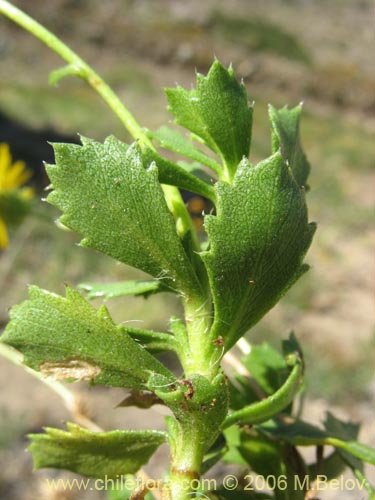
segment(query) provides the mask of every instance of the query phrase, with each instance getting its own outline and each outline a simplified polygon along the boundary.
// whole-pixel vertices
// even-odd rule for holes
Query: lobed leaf
[[[252,107],[248,102],[245,86],[237,82],[232,68],[226,69],[216,60],[213,64],[207,76],[197,74],[197,88],[188,91],[180,87],[173,89],[166,89],[166,94],[169,105],[169,110],[174,114],[176,123],[186,128],[195,134],[201,141],[221,158],[228,177],[232,176],[243,157],[248,157],[250,149],[252,118]]]
[[[136,143],[128,148],[113,137],[109,137],[103,144],[92,140],[81,138],[83,145],[59,144],[54,145],[56,165],[47,166],[47,171],[52,183],[54,190],[48,197],[48,201],[63,211],[61,223],[83,235],[82,245],[98,250],[118,260],[142,270],[161,280],[167,286],[184,294],[201,289],[192,266],[177,235],[173,218],[167,207],[158,179],[158,172],[155,164],[144,164],[141,150]]]
[[[11,320],[7,326],[1,340],[22,352],[24,356],[24,363],[33,369],[60,380],[87,380],[94,384],[100,384],[117,387],[145,388],[152,372],[173,380],[173,374],[134,340],[130,337],[129,332],[136,333],[137,330],[114,325],[107,309],[103,305],[98,311],[85,301],[81,295],[72,289],[67,288],[65,298],[32,286],[29,290],[29,300],[13,307],[10,314]]]
[[[272,126],[273,152],[280,151],[283,158],[289,165],[299,186],[307,187],[306,182],[311,168],[302,147],[300,139],[299,126],[300,117],[302,110],[302,105],[297,106],[291,110],[286,107],[278,110],[269,104],[269,115]]]
[[[29,434],[32,442],[28,449],[32,453],[35,469],[48,468],[66,469],[86,476],[100,478],[117,478],[121,475],[135,473],[147,462],[159,446],[166,441],[166,433],[161,431],[149,430],[140,431],[118,430],[107,432],[92,432],[72,423],[67,423],[68,431],[51,428],[46,428],[44,434]]]
[[[233,184],[218,182],[215,186],[217,193],[217,214],[205,216],[205,225],[208,233],[210,245],[209,250],[201,254],[207,269],[214,300],[215,318],[212,330],[212,338],[222,336],[227,350],[274,305],[288,289],[309,267],[301,263],[311,241],[316,226],[307,222],[307,210],[303,193],[296,183],[279,152],[254,167],[247,160],[243,160],[233,179]]]
[[[214,202],[215,193],[211,185],[206,180],[195,175],[179,165],[163,157],[156,151],[148,147],[144,146],[139,151],[141,155],[143,164],[146,169],[153,163],[156,163],[159,183],[163,184],[172,185],[200,195]],[[130,146],[111,135],[107,140],[110,140],[122,154],[126,154]],[[87,142],[87,139],[82,139]]]

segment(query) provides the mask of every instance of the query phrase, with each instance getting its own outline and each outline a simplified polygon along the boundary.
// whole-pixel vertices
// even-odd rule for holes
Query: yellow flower
[[[28,187],[21,188],[22,185],[29,180],[32,174],[26,167],[25,163],[21,161],[12,162],[12,158],[8,144],[0,143],[0,200],[2,198],[6,199],[10,195],[15,197],[22,201],[26,201],[33,197],[34,191]],[[0,211],[0,249],[6,248],[9,242],[7,228],[5,222],[5,215],[1,209]],[[13,216],[17,214],[9,214]]]

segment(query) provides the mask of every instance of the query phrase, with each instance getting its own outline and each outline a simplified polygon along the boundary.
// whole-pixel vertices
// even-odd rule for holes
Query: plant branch
[[[128,109],[123,104],[118,97],[97,73],[80,57],[57,37],[39,23],[15,6],[4,0],[0,0],[0,12],[32,34],[50,48],[64,60],[69,64],[60,78],[69,74],[78,76],[85,80],[103,99],[118,117],[132,136],[133,137],[152,147],[149,139]]]
[[[0,342],[0,355],[14,364],[23,368],[28,373],[38,380],[42,382],[52,390],[63,400],[64,404],[73,417],[76,422],[83,427],[95,432],[103,432],[105,431],[84,413],[84,403],[80,397],[78,397],[63,384],[50,378],[45,378],[41,373],[31,369],[22,363],[22,354],[10,347]],[[137,474],[138,479],[142,485],[147,485],[147,483],[153,484],[155,483],[142,468],[140,469]],[[152,493],[156,500],[161,500],[161,495],[157,490],[153,489]]]
[[[52,73],[50,77],[50,82],[55,83],[65,76],[72,75],[80,77],[90,85],[102,98],[120,120],[132,137],[153,150],[155,149],[147,134],[138,123],[135,118],[107,83],[101,77],[98,73],[79,56],[56,36],[35,20],[6,0],[0,0],[0,12],[7,17],[37,38],[67,62],[68,66],[59,69]],[[180,236],[183,236],[189,229],[195,236],[195,231],[191,219],[177,187],[172,186],[168,186],[164,191],[167,203],[173,215],[178,214],[177,224],[179,229],[182,228]]]

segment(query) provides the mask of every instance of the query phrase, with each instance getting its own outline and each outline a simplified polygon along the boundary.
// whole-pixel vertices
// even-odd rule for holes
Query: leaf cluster
[[[302,147],[299,132],[301,105],[291,109],[269,107],[272,150],[270,156],[253,166],[250,156],[253,104],[249,102],[245,86],[236,80],[233,69],[214,62],[207,76],[197,75],[197,87],[189,91],[179,87],[166,90],[169,109],[178,123],[189,135],[168,127],[146,132],[144,138],[129,146],[111,135],[102,143],[81,136],[81,145],[53,144],[56,164],[46,166],[52,189],[47,201],[62,210],[61,223],[81,235],[81,244],[147,273],[150,279],[109,284],[85,283],[80,286],[90,299],[151,295],[162,292],[178,294],[185,308],[185,319],[172,318],[167,333],[116,325],[105,305],[96,310],[80,293],[68,287],[64,297],[31,286],[28,300],[10,310],[11,320],[0,340],[23,352],[26,366],[60,380],[84,380],[90,383],[132,389],[131,395],[123,404],[147,408],[154,404],[165,404],[173,415],[167,418],[168,432],[146,431],[114,431],[96,434],[69,423],[67,431],[47,428],[45,434],[31,436],[35,466],[64,468],[90,476],[134,474],[164,441],[169,441],[173,465],[190,459],[199,474],[221,459],[246,464],[261,475],[306,471],[313,478],[321,464],[306,466],[296,446],[335,446],[335,453],[323,461],[336,472],[341,465],[348,465],[357,473],[362,471],[358,461],[374,462],[374,452],[356,441],[356,432],[329,416],[324,429],[316,429],[293,416],[293,401],[302,387],[304,364],[301,350],[293,336],[285,344],[281,355],[266,345],[255,347],[242,363],[252,372],[258,391],[247,377],[238,376],[229,384],[221,367],[222,356],[277,303],[308,267],[303,261],[316,227],[309,223],[305,197],[310,166]],[[196,235],[177,188],[202,196],[213,204],[212,214],[202,214],[206,235]],[[171,372],[154,354],[169,350],[179,358],[183,371],[182,377]],[[291,493],[275,493],[275,499],[294,499]],[[163,149],[173,152],[175,161],[165,157]]]

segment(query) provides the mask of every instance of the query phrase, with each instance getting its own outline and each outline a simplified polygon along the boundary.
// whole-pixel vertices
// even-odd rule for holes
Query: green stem
[[[70,74],[74,74],[82,78],[99,94],[121,121],[130,134],[136,139],[152,147],[152,145],[149,139],[135,119],[112,90],[96,72],[81,58],[57,37],[35,20],[19,9],[5,0],[0,0],[0,12],[32,34],[55,52],[70,65]]]
[[[220,367],[220,359],[224,349],[220,346],[216,346],[210,342],[208,335],[212,324],[211,313],[212,315],[210,299],[208,298],[201,301],[189,300],[184,303],[189,349],[189,353],[182,357],[181,361],[185,372],[185,377],[195,373],[200,374],[212,380],[217,373]]]
[[[68,63],[69,67],[59,70],[55,74],[60,73],[60,78],[70,74],[80,77],[90,85],[102,98],[120,120],[133,138],[139,141],[151,149],[155,149],[151,141],[147,135],[131,113],[125,106],[107,83],[80,57],[56,36],[38,22],[16,7],[5,0],[0,0],[0,12],[14,22],[22,27],[36,37]],[[183,231],[178,235],[183,236],[187,230],[191,230],[194,235],[195,230],[188,212],[177,187],[172,186],[164,187],[163,188],[169,208],[174,215],[178,211],[178,230]]]
[[[196,489],[197,485],[197,481],[200,477],[200,469],[203,458],[203,451],[199,445],[196,433],[186,433],[186,428],[184,431],[180,430],[180,435],[178,440],[177,447],[173,454],[169,478],[169,483],[172,500],[179,500],[188,498],[188,495]]]

